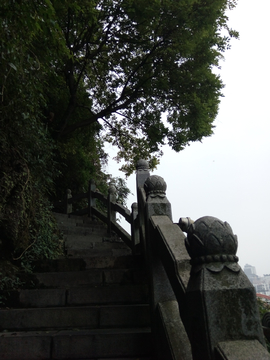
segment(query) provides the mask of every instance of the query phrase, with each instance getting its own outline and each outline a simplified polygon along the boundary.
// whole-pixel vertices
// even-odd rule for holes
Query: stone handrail
[[[134,254],[138,251],[138,237],[136,234],[135,225],[137,221],[136,208],[134,205],[132,212],[116,201],[116,189],[114,185],[110,185],[107,196],[106,196],[98,191],[94,182],[90,180],[88,190],[87,192],[73,195],[68,188],[67,193],[65,205],[67,215],[88,215],[88,217],[95,217],[107,224],[107,229],[108,237],[112,237],[112,232],[116,233],[132,250]],[[123,216],[131,227],[132,236],[117,223],[116,214],[118,213]],[[73,204],[83,199],[87,199],[87,207],[79,210],[73,210]],[[107,210],[105,213],[96,207],[96,200],[98,200],[104,205]]]
[[[147,162],[140,160],[137,168],[138,228],[150,281],[152,330],[156,347],[155,359],[210,360],[270,359],[266,348],[256,300],[256,296],[254,288],[238,264],[237,249],[237,238],[228,224],[212,217],[205,217],[193,222],[188,218],[180,220],[179,224],[173,224],[170,204],[166,196],[166,183],[160,176],[150,176]]]
[[[155,359],[162,360],[270,360],[270,356],[266,349],[262,326],[259,317],[255,290],[238,263],[237,250],[237,238],[228,224],[213,217],[203,217],[194,222],[187,218],[181,218],[178,225],[172,222],[171,205],[166,196],[166,184],[163,178],[155,175],[150,177],[147,161],[140,160],[137,165],[137,203],[132,204],[132,212],[116,202],[116,192],[114,186],[110,186],[107,197],[97,191],[94,183],[90,181],[87,193],[72,196],[71,191],[67,191],[66,210],[68,214],[86,214],[90,217],[95,216],[107,224],[108,237],[114,230],[133,251],[133,254],[142,253],[147,267],[151,300],[151,324],[155,347]],[[116,222],[116,212],[122,215],[131,226],[131,236]],[[88,207],[78,212],[72,212],[72,203],[87,198]],[[96,198],[108,208],[106,214],[96,208]]]

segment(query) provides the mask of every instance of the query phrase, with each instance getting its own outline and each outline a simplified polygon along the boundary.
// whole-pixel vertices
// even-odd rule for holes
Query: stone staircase
[[[148,298],[148,287],[146,283],[146,275],[140,256],[135,257],[131,255],[130,249],[116,236],[108,238],[106,228],[99,222],[89,221],[88,218],[55,214],[59,227],[63,231],[67,258],[43,262],[36,264],[34,278],[38,285],[33,289],[23,289],[9,292],[10,308],[0,309],[0,359],[16,360],[83,359],[94,359],[151,360],[151,339]]]

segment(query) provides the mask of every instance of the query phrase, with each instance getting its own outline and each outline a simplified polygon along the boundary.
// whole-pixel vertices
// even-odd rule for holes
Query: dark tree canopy
[[[18,50],[21,59],[18,65],[18,57],[6,62],[6,76],[15,71],[13,78],[18,80],[22,75],[18,69],[25,75],[27,69],[21,68],[26,64],[28,68],[28,87],[35,102],[41,104],[39,96],[43,97],[43,108],[47,110],[46,118],[52,112],[51,127],[53,137],[62,143],[79,129],[81,134],[90,126],[106,140],[118,146],[119,150],[118,158],[126,161],[125,170],[130,173],[136,160],[141,157],[150,159],[159,154],[162,145],[167,142],[175,151],[180,151],[190,142],[199,140],[212,134],[213,122],[217,114],[222,85],[220,78],[213,71],[224,51],[229,45],[230,37],[237,37],[237,33],[227,28],[226,10],[235,6],[235,0],[130,0],[63,0],[21,1],[16,3],[5,0],[2,6],[4,35],[2,44],[5,49],[11,47],[14,55]],[[2,88],[6,91],[5,80]]]
[[[176,151],[182,150],[189,142],[199,140],[212,134],[213,122],[217,114],[222,85],[220,78],[212,72],[224,50],[229,46],[230,37],[238,35],[227,28],[226,10],[235,6],[234,1],[220,0],[150,0],[146,2],[141,0],[111,0],[93,1],[52,1],[56,22],[61,29],[65,50],[65,55],[57,66],[57,73],[59,77],[64,75],[67,88],[66,101],[58,112],[54,130],[58,132],[58,139],[64,138],[76,130],[88,127],[98,122],[105,131],[105,137],[119,148],[119,159],[123,158],[130,165],[139,157],[151,158],[151,154],[158,154],[161,145],[167,142]],[[125,168],[130,173],[130,166]]]
[[[118,160],[124,159],[123,171],[129,175],[134,169],[134,165],[139,158],[149,159],[151,167],[155,166],[163,144],[167,143],[178,152],[191,142],[212,134],[214,118],[217,114],[222,85],[221,79],[212,71],[228,46],[231,37],[237,37],[237,33],[227,28],[227,9],[235,6],[235,0],[17,0],[1,0],[0,5],[0,238],[0,251],[16,259],[27,251],[28,257],[49,256],[59,250],[53,240],[56,234],[51,217],[48,198],[52,201],[62,196],[68,186],[75,191],[84,191],[90,178],[97,180],[101,190],[106,188],[109,177],[102,172],[102,165],[106,160],[103,144],[108,141],[118,146]],[[115,182],[123,189],[123,183],[119,180]],[[122,193],[123,201],[126,195]]]

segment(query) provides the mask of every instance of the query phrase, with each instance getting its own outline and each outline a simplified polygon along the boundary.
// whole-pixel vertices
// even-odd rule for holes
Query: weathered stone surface
[[[89,306],[71,307],[49,308],[11,309],[2,309],[0,312],[0,331],[6,331],[10,332],[19,331],[37,331],[57,329],[69,329],[80,328],[84,329],[103,328],[109,328],[146,327],[150,325],[149,310],[149,305],[145,304],[131,304],[129,305]]]
[[[7,330],[10,331],[22,331],[52,329],[79,328],[77,327],[90,328],[99,327],[99,307],[61,307],[59,308],[41,308],[19,309],[6,310],[2,309],[0,312],[0,323],[1,331]]]
[[[86,265],[84,261],[81,257],[74,257],[72,258],[67,258],[51,260],[44,260],[41,262],[34,262],[33,265],[36,272],[60,272],[77,271],[81,271],[85,269]]]
[[[186,296],[188,306],[189,322],[189,336],[192,346],[194,360],[207,359],[214,359],[214,350],[218,343],[232,340],[257,340],[264,345],[264,339],[257,306],[256,296],[254,288],[238,264],[238,259],[236,255],[237,245],[237,240],[229,225],[213,217],[203,217],[189,227],[186,243],[187,249],[191,257],[192,268]]]
[[[100,328],[109,328],[116,327],[120,328],[127,327],[146,327],[150,325],[150,318],[149,305],[143,304],[136,305],[132,305],[112,306],[105,306],[100,308]]]
[[[259,341],[255,340],[251,340],[247,341],[244,340],[240,341],[236,341],[220,342],[217,347],[216,352],[216,360],[269,360],[270,356],[266,349],[262,345]]]
[[[101,269],[106,269],[104,268],[113,269],[123,269],[128,267],[137,266],[136,262],[130,254],[130,252],[126,255],[126,251],[122,254],[118,256],[117,255],[113,255],[111,250],[104,253],[98,255],[98,253],[92,254],[93,256],[89,256],[89,254],[84,251],[80,251],[74,250],[76,251],[69,251],[69,255],[71,256],[69,260],[73,260],[72,253],[76,257],[83,256],[83,262],[87,270],[88,269],[94,269],[92,268]]]
[[[83,223],[83,217],[79,216],[73,217],[75,216],[70,215],[69,217],[67,214],[57,213],[53,213],[54,217],[59,224],[64,223],[70,224]]]
[[[45,334],[37,332],[30,332],[26,333],[7,333],[1,334],[0,343],[0,360],[27,360],[46,359],[50,359],[51,347],[51,337],[49,334]]]
[[[103,304],[123,304],[131,302],[134,303],[144,303],[148,301],[148,289],[146,285],[122,285],[117,286],[116,285],[112,286],[106,286],[89,288],[83,289],[84,288],[79,289],[75,288],[68,290],[67,299],[67,306],[78,305]]]
[[[93,235],[89,236],[82,236],[78,235],[74,236],[72,235],[66,235],[65,238],[65,249],[67,249],[67,251],[72,250],[91,250],[104,251],[112,249],[125,249],[129,250],[126,245],[122,242],[114,242],[106,241],[106,233],[104,233],[104,238],[100,235],[93,233]]]
[[[151,221],[153,221],[154,226],[158,229],[160,236],[157,240],[160,255],[162,258],[167,271],[170,273],[168,275],[173,282],[176,277],[181,280],[183,288],[186,288],[189,280],[191,267],[190,264],[190,257],[185,247],[185,236],[176,224],[173,224],[171,220],[166,216],[152,216]]]
[[[192,356],[190,343],[186,332],[183,324],[180,318],[178,305],[176,301],[168,301],[163,303],[159,303],[158,307],[158,311],[160,319],[160,327],[159,331],[160,335],[160,342],[159,346],[160,348],[159,359],[174,360],[174,359],[183,360],[192,360]]]
[[[98,284],[102,284],[103,280],[103,274],[102,270],[93,269],[91,270],[82,271],[60,272],[36,273],[35,276],[39,282],[39,284],[48,287],[57,287],[66,288],[75,287]]]
[[[54,359],[72,359],[85,358],[85,353],[91,358],[121,356],[119,357],[128,356],[133,356],[150,355],[151,351],[150,331],[147,329],[105,330],[99,329],[101,330],[89,331],[79,331],[76,333],[64,332],[60,332],[53,337],[53,351],[52,355]]]
[[[26,360],[49,359],[86,359],[91,357],[96,359],[104,357],[108,360],[108,357],[121,357],[121,359],[125,356],[149,356],[151,352],[150,328],[139,328],[137,329],[105,329],[79,330],[45,331],[7,333],[1,334],[1,343],[0,360]]]
[[[148,286],[144,283],[145,273],[140,256],[133,257],[129,248],[115,236],[108,238],[106,228],[94,225],[86,219],[58,215],[58,219],[61,223],[60,227],[69,234],[66,238],[68,259],[52,260],[36,264],[38,289],[26,289],[11,292],[12,305],[21,309],[0,310],[0,359],[14,360],[61,359],[111,359],[132,360],[136,359],[147,360],[151,352],[151,347],[149,323]]]
[[[21,305],[24,307],[46,307],[65,306],[66,302],[66,290],[64,289],[22,289],[24,290],[20,290],[19,300]]]
[[[113,270],[112,269],[108,270],[104,270],[103,272],[104,276],[104,283],[106,284],[110,284],[117,283],[122,284],[133,283],[133,272],[129,269],[117,269]]]
[[[162,177],[153,175],[155,176],[149,176],[145,182],[144,187],[147,199],[146,206],[146,215],[149,220],[151,216],[158,215],[167,215],[172,220],[171,204],[166,197],[166,187],[167,187],[166,183]]]

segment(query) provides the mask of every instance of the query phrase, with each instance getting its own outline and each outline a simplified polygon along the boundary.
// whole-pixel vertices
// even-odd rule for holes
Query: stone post
[[[140,159],[137,163],[136,168],[137,172],[136,179],[136,183],[137,189],[139,188],[143,188],[146,180],[150,175],[149,170],[149,165],[147,161],[142,159]]]
[[[166,199],[166,183],[162,177],[154,175],[147,178],[144,185],[144,189],[146,194],[145,215],[146,240],[147,263],[150,282],[152,329],[156,351],[156,359],[163,359],[162,348],[163,341],[161,340],[163,332],[160,326],[160,317],[158,308],[159,304],[174,300],[175,300],[175,296],[159,255],[156,241],[156,230],[151,223],[151,216],[166,215],[171,219],[172,218],[170,202]]]
[[[134,255],[139,252],[138,245],[139,247],[140,241],[139,229],[138,218],[138,204],[133,202],[132,207],[131,228],[132,242],[132,249],[133,255]]]
[[[96,200],[92,195],[92,191],[96,191],[96,186],[93,180],[90,180],[88,184],[88,217],[92,217],[92,207],[95,207],[96,205]]]
[[[139,233],[141,248],[144,257],[146,258],[146,254],[145,233],[145,217],[144,219],[145,206],[146,196],[145,198],[144,184],[146,180],[150,175],[148,162],[142,159],[137,162],[136,169],[137,169],[136,178],[137,199],[138,209],[138,219],[137,224]]]
[[[246,347],[246,343],[251,340],[255,340],[262,352],[266,351],[263,346],[264,340],[258,310],[254,288],[238,264],[238,258],[236,254],[238,244],[236,235],[234,235],[229,224],[216,218],[207,216],[199,219],[187,227],[186,247],[191,259],[191,274],[186,293],[189,319],[188,332],[192,348],[193,360],[235,359],[240,357],[230,357],[231,350],[237,348],[241,354],[241,346]],[[257,346],[256,351],[249,359],[266,359],[261,357]]]
[[[150,273],[152,280],[152,307],[155,312],[158,302],[176,299],[159,256],[157,247],[155,241],[155,233],[150,223],[151,216],[158,215],[166,215],[172,220],[171,205],[166,196],[166,191],[167,185],[163,178],[159,176],[153,175],[146,180],[144,187],[146,194],[145,216],[146,230],[147,256],[150,267]]]
[[[67,189],[66,202],[66,213],[68,214],[72,213],[72,203],[69,203],[69,200],[72,199],[72,194],[70,189]]]
[[[107,205],[107,232],[110,237],[111,237],[112,233],[111,228],[111,221],[116,222],[116,214],[115,210],[112,209],[112,202],[116,203],[116,189],[114,185],[112,184],[111,183],[108,190]]]

